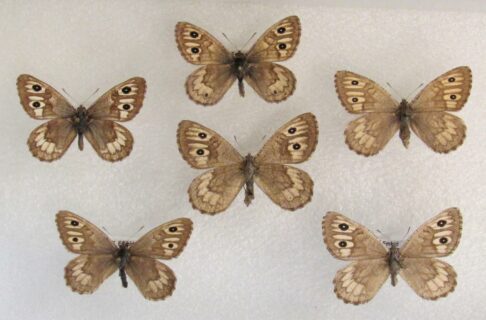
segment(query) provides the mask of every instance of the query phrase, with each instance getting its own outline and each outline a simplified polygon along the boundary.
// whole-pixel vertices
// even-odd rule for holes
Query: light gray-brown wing
[[[338,271],[333,282],[335,286],[334,291],[338,298],[342,300],[346,303],[351,303],[356,305],[368,302],[374,297],[390,274],[388,264],[386,259],[372,259],[370,260],[363,260],[355,261]]]
[[[42,161],[50,162],[61,158],[67,150],[77,135],[75,128],[69,120],[60,118],[55,118],[41,125],[33,130],[30,135],[27,142],[32,155]]]
[[[388,142],[399,129],[400,125],[398,119],[394,113],[368,113],[349,123],[344,133],[346,143],[350,149],[361,155],[368,156],[377,154]]]
[[[80,254],[89,255],[111,255],[116,251],[116,247],[106,234],[89,221],[69,211],[59,211],[56,215],[56,223],[62,242],[69,251]]]
[[[472,74],[470,68],[466,66],[461,66],[448,71],[432,81],[420,92],[410,104],[411,109],[415,112],[427,112],[450,111],[458,111],[464,106],[468,99],[472,85]]]
[[[284,209],[292,211],[302,207],[311,201],[313,193],[313,182],[309,175],[305,172],[296,168],[290,166],[278,164],[264,164],[259,166],[258,171],[254,178],[256,183],[272,201]]]
[[[336,258],[343,260],[370,260],[374,259],[383,260],[387,257],[388,251],[381,243],[367,228],[337,212],[328,212],[324,218],[322,224],[324,241],[329,252]]]
[[[179,218],[163,224],[151,230],[135,242],[130,248],[130,252],[132,256],[141,256],[150,257],[158,259],[169,259],[177,257],[183,250],[192,232],[192,220],[185,218]]]
[[[231,86],[236,79],[230,64],[212,64],[210,65],[206,65],[199,68],[189,75],[186,81],[186,92],[190,99],[199,104],[206,106],[210,106],[215,104],[221,100],[221,99]]]
[[[177,134],[177,140],[180,152],[184,160],[189,163],[191,167],[201,169],[238,164],[243,163],[243,157],[232,147],[230,143],[214,131],[198,123],[188,120],[184,120],[179,123]]]
[[[446,112],[414,112],[411,117],[410,125],[414,133],[429,147],[436,152],[441,153],[447,153],[456,149],[461,145],[462,145],[466,136],[466,126],[460,118]]]
[[[256,91],[258,95],[268,102],[273,102],[277,103],[285,100],[295,92],[296,80],[292,72],[288,69],[279,64],[268,62],[264,63],[257,63],[249,65],[247,73],[244,78],[249,85]]]
[[[410,237],[400,250],[400,255],[404,258],[426,258],[443,257],[452,253],[458,247],[462,232],[462,217],[458,208],[448,208],[435,216],[420,226]]]
[[[315,116],[311,113],[304,113],[294,118],[279,128],[265,144],[256,156],[255,161],[258,166],[266,164],[290,164],[305,162],[315,150],[318,140],[318,125]]]
[[[144,297],[149,300],[162,300],[171,295],[175,287],[176,278],[172,270],[164,264],[152,258],[137,256],[132,256],[126,267],[126,272],[131,279],[132,279]]]
[[[68,265],[65,268],[65,276],[66,284],[75,292],[82,294],[87,294],[92,293],[100,286],[102,282],[117,270],[116,260],[114,256],[109,254],[103,254],[101,255],[81,255],[70,261]]]
[[[405,258],[402,263],[404,268],[401,268],[399,273],[415,292],[422,298],[430,300],[435,300],[441,297],[444,297],[455,289],[457,282],[457,275],[452,266],[438,259],[430,258],[422,258],[418,259],[412,258]]]
[[[133,137],[129,130],[116,122],[109,120],[92,120],[88,126],[88,130],[84,134],[97,153],[102,159],[113,162],[122,160],[129,155],[133,147]]]

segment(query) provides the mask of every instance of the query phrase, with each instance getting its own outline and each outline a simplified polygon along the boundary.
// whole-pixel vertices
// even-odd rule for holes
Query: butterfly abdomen
[[[254,198],[254,176],[256,171],[256,167],[254,161],[254,157],[250,154],[248,154],[245,158],[244,174],[245,178],[245,197],[244,202],[248,207]]]
[[[409,144],[411,134],[410,129],[410,125],[411,109],[409,103],[404,99],[403,99],[400,104],[398,111],[398,116],[400,123],[400,127],[399,136],[403,144],[407,149]]]
[[[244,97],[245,93],[243,80],[246,74],[248,69],[248,65],[245,54],[240,51],[239,51],[233,54],[233,65],[232,67],[234,75],[236,76],[238,80],[238,84],[239,92],[240,96]]]
[[[84,147],[83,138],[84,133],[87,131],[89,122],[87,110],[84,106],[83,107],[82,105],[77,108],[76,112],[72,117],[72,122],[75,129],[78,135],[78,148],[82,151]]]
[[[119,275],[121,279],[122,285],[125,289],[128,286],[127,277],[125,269],[127,264],[128,264],[129,255],[128,246],[123,243],[122,244],[117,254],[117,256],[119,259],[119,266],[118,264],[119,270]]]
[[[402,266],[401,267],[399,252],[398,247],[394,244],[392,243],[389,253],[388,261],[389,265],[391,278],[391,282],[392,286],[396,286],[397,282],[397,276]]]

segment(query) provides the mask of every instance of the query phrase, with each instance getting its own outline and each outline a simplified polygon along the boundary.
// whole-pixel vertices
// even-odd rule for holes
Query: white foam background
[[[2,1],[0,12],[0,147],[0,314],[2,319],[428,319],[481,319],[485,312],[486,272],[485,192],[486,46],[486,5],[480,1],[400,1],[268,1],[265,5],[255,1]],[[234,144],[233,135],[237,136],[240,152],[258,152],[264,135],[269,136],[282,124],[298,114],[311,111],[318,117],[320,130],[318,147],[310,160],[297,167],[307,170],[315,182],[313,201],[299,211],[287,212],[274,205],[259,189],[252,205],[246,208],[241,193],[226,212],[208,217],[192,209],[186,191],[192,179],[202,172],[189,168],[178,152],[175,138],[178,121],[185,119],[197,121],[215,130]],[[339,211],[374,230],[378,228],[395,238],[401,238],[409,226],[413,229],[438,212],[452,206],[460,207],[464,217],[463,236],[457,251],[445,260],[453,265],[459,275],[457,289],[446,298],[431,302],[418,298],[402,279],[396,288],[386,283],[371,303],[357,307],[345,304],[333,294],[332,280],[336,271],[347,263],[333,259],[322,244],[321,220],[327,210]],[[333,81],[334,72],[343,68],[365,75],[384,85],[387,81],[404,96],[449,69],[462,65],[473,68],[473,88],[467,105],[458,114],[469,127],[464,145],[448,155],[435,154],[414,135],[407,151],[396,136],[379,155],[369,158],[358,156],[344,145],[343,129],[355,117],[347,113],[336,98]],[[192,218],[195,228],[184,252],[176,259],[166,262],[178,277],[175,293],[164,302],[145,301],[131,281],[125,290],[115,273],[93,295],[78,295],[65,286],[62,269],[73,256],[62,245],[53,219],[57,210],[68,209],[109,230],[117,238],[128,238],[143,224],[146,231],[166,221],[182,216]],[[218,105],[206,109],[189,101],[183,86],[186,76],[196,68],[181,57],[174,41],[174,25],[184,20],[201,26],[224,42],[220,32],[225,32],[235,44],[242,45],[254,31],[259,35],[278,19],[294,14],[300,16],[303,32],[296,56],[283,63],[294,72],[298,80],[296,93],[283,104],[267,104],[248,87],[245,99],[240,98],[234,85]],[[143,109],[135,119],[126,124],[135,137],[134,151],[127,159],[114,164],[101,160],[88,144],[82,153],[73,145],[60,161],[45,164],[32,157],[26,145],[28,134],[42,122],[29,118],[20,105],[16,90],[16,77],[23,72],[35,75],[58,89],[65,88],[79,103],[100,87],[100,94],[131,76],[143,76],[149,85]]]

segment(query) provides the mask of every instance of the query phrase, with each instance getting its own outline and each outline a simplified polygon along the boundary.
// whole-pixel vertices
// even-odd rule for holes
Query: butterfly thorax
[[[388,261],[391,277],[391,282],[394,287],[397,283],[397,276],[399,272],[402,267],[399,248],[396,242],[391,242],[391,246],[388,253]]]
[[[410,118],[412,114],[412,112],[409,102],[404,99],[402,99],[402,100],[397,111],[397,116],[400,122],[400,131],[399,136],[401,139],[403,144],[407,149],[409,144],[411,132],[410,131]]]
[[[245,93],[244,90],[243,80],[246,75],[248,71],[248,62],[246,56],[246,54],[241,51],[236,51],[238,52],[233,52],[233,57],[232,70],[233,74],[237,77],[238,81],[239,92],[242,97],[243,97]]]
[[[127,288],[128,285],[126,273],[125,269],[129,261],[130,257],[130,253],[129,248],[131,244],[131,242],[125,241],[119,241],[118,244],[118,249],[116,253],[116,257],[118,265],[119,273],[122,283],[123,288]]]
[[[87,110],[84,106],[80,105],[76,110],[76,112],[72,115],[71,120],[74,127],[78,135],[78,146],[80,150],[83,150],[84,145],[83,142],[83,136],[86,131],[87,131],[90,120]]]
[[[248,206],[254,198],[254,177],[256,173],[257,169],[255,162],[255,158],[250,154],[249,154],[245,157],[243,169],[243,173],[245,178],[245,196],[244,203]]]

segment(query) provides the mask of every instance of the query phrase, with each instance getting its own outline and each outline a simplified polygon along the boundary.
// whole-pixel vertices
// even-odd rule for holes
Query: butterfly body
[[[133,146],[133,138],[129,130],[117,123],[131,120],[139,111],[142,106],[146,88],[145,80],[139,77],[135,77],[119,84],[108,91],[87,108],[82,105],[76,108],[54,88],[46,83],[30,75],[23,74],[18,77],[17,86],[21,103],[24,109],[33,119],[49,120],[32,131],[27,142],[31,153],[41,161],[52,161],[62,157],[76,137],[78,137],[78,148],[83,151],[83,139],[86,138],[101,158],[112,162],[121,160],[129,155]]]
[[[223,211],[230,205],[243,187],[245,191],[244,203],[248,206],[254,198],[254,184],[258,185],[271,200],[282,208],[289,210],[296,210],[311,201],[313,184],[312,180],[306,172],[286,164],[293,164],[300,163],[308,159],[315,149],[317,142],[318,133],[317,122],[314,115],[309,112],[296,117],[285,124],[269,139],[255,156],[249,154],[244,157],[227,141],[216,132],[196,122],[185,120],[179,123],[177,134],[177,140],[181,156],[195,169],[210,169],[194,179],[188,189],[189,198],[194,208],[204,213],[215,214]]]
[[[383,88],[374,81],[363,76],[349,71],[338,71],[335,76],[335,85],[338,96],[342,104],[349,113],[362,115],[356,119],[350,122],[345,130],[345,141],[349,148],[361,155],[368,156],[374,155],[384,148],[397,131],[404,146],[408,147],[412,131],[429,147],[437,153],[446,153],[456,149],[463,143],[466,135],[466,127],[462,120],[450,113],[461,109],[465,104],[469,96],[472,84],[472,74],[470,68],[466,66],[461,66],[448,71],[435,79],[423,88],[411,102],[403,100],[399,103]]]
[[[363,226],[339,213],[333,212],[328,212],[322,222],[324,241],[328,250],[335,258],[352,262],[337,272],[334,281],[336,295],[346,303],[361,304],[371,300],[390,276],[392,287],[397,284],[399,274],[417,294],[424,299],[435,300],[446,295],[454,290],[457,283],[457,275],[452,266],[437,258],[449,255],[457,248],[461,236],[462,224],[462,217],[458,208],[448,208],[427,221],[416,230],[403,245],[399,246],[399,242],[384,242],[385,246],[367,229]]]
[[[118,248],[116,254],[114,255],[118,258],[116,260],[118,263],[119,275],[121,279],[123,288],[127,288],[128,286],[126,271],[125,269],[129,262],[130,256],[130,254],[129,247],[131,243],[126,241],[120,241],[118,244]]]
[[[224,95],[236,80],[238,81],[239,94],[243,97],[245,93],[243,81],[245,81],[265,100],[269,102],[279,102],[284,100],[294,93],[296,80],[292,72],[288,69],[274,62],[287,60],[295,53],[300,37],[300,22],[297,16],[291,16],[281,20],[269,28],[256,42],[248,52],[237,51],[233,52],[228,51],[219,41],[206,31],[201,28],[187,22],[179,22],[176,26],[175,33],[179,51],[184,58],[190,63],[202,66],[189,75],[185,83],[187,95],[196,103],[207,106],[216,104]]]

